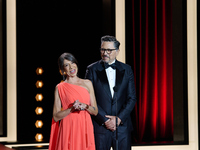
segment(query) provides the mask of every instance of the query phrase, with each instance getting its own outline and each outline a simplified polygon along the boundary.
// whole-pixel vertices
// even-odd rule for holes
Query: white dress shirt
[[[111,68],[113,67],[107,67],[109,68],[105,69],[106,71],[107,77],[109,84],[110,89],[112,97],[114,96],[114,90],[113,89],[115,85],[116,77],[116,69]],[[115,61],[115,60],[110,64],[110,65],[116,62]]]

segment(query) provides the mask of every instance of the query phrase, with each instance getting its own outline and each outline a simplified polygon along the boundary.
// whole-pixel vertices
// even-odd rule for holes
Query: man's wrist
[[[118,120],[118,125],[123,124],[121,121],[122,120],[118,117],[117,116]]]

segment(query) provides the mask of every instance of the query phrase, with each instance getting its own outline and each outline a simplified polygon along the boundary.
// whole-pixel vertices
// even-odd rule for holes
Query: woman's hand
[[[83,103],[79,102],[79,100],[76,100],[73,105],[74,109],[80,111],[81,110],[85,110],[85,109],[87,105]]]

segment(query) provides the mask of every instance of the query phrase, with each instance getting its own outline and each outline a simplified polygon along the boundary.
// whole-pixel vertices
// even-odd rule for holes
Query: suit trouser
[[[112,132],[108,130],[106,133],[95,133],[95,140],[96,150],[110,150],[110,149],[112,146],[113,150],[117,149],[116,148],[116,132]],[[131,132],[126,133],[122,133],[118,132],[118,150],[131,150]]]

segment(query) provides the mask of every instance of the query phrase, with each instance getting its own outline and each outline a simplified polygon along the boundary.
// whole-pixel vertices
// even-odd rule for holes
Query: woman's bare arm
[[[53,117],[55,122],[56,122],[62,119],[68,115],[74,110],[73,106],[65,110],[61,110],[61,102],[60,97],[58,92],[58,88],[56,86],[54,94],[54,100],[53,113]]]
[[[92,82],[90,80],[86,80],[85,82],[89,89],[90,96],[90,100],[91,106],[88,107],[88,110],[86,107],[88,106],[85,107],[87,111],[91,114],[96,116],[98,113],[98,108],[96,102],[96,100],[93,87]]]

